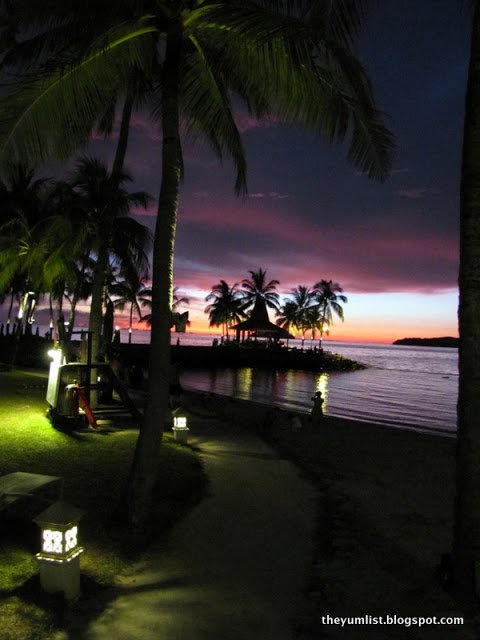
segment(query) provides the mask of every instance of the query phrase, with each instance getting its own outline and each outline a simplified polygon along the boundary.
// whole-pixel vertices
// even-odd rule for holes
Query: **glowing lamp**
[[[174,419],[174,427],[177,428],[187,428],[187,418],[184,416],[175,416]]]
[[[60,364],[60,363],[62,359],[62,353],[61,349],[51,349],[47,351],[47,355],[51,358],[53,362]]]
[[[186,416],[174,416],[173,421],[173,429],[174,439],[182,444],[186,444],[188,439],[189,429],[187,425],[187,420]]]
[[[41,528],[41,551],[36,556],[40,566],[40,582],[43,589],[49,593],[63,592],[67,600],[75,600],[80,594],[80,558],[83,548],[79,546],[78,531],[78,522],[83,514],[81,510],[63,501],[57,501],[37,516],[33,521]]]

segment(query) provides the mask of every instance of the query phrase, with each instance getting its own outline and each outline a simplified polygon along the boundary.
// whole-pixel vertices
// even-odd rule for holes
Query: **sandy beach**
[[[254,431],[271,443],[281,454],[297,463],[302,473],[318,490],[318,518],[314,554],[306,585],[310,606],[310,613],[299,622],[302,638],[317,638],[320,632],[329,638],[477,638],[471,625],[426,625],[421,627],[400,625],[377,627],[325,625],[322,616],[355,616],[448,617],[463,616],[456,604],[442,587],[438,569],[442,554],[448,553],[451,545],[455,446],[454,439],[331,417],[325,418],[319,428],[309,427],[306,414],[299,414],[304,426],[300,432],[292,430],[292,414],[278,410],[270,410],[269,419],[274,415],[274,424],[265,432],[265,418],[268,407],[250,402],[188,393],[183,402],[196,415],[212,413],[222,418],[226,430],[232,424]]]

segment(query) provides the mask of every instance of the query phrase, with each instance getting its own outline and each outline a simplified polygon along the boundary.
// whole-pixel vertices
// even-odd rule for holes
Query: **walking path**
[[[198,449],[210,481],[209,495],[173,529],[167,539],[152,547],[141,567],[121,579],[120,593],[80,635],[71,630],[68,637],[93,640],[292,640],[295,618],[301,615],[303,600],[302,594],[313,549],[316,493],[312,487],[300,478],[295,466],[279,457],[269,446],[252,434],[226,422],[195,418],[189,443]]]

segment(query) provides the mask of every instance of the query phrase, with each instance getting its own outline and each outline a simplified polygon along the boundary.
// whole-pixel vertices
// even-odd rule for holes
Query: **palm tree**
[[[298,330],[297,321],[297,308],[296,304],[292,301],[286,300],[282,306],[277,313],[277,324],[288,331],[292,330]],[[289,338],[287,338],[287,345],[288,347]]]
[[[148,276],[146,272],[140,272],[132,265],[123,269],[120,275],[122,279],[113,283],[109,289],[109,295],[114,296],[113,303],[114,308],[123,311],[128,304],[129,306],[129,335],[128,342],[130,345],[132,336],[133,316],[135,311],[140,321],[142,317],[139,298],[140,292],[144,291],[145,285],[145,281]]]
[[[280,326],[288,330],[290,326],[301,332],[302,338],[302,350],[304,346],[305,334],[310,329],[309,312],[314,302],[315,293],[306,286],[300,285],[291,291],[292,299],[287,299],[279,312],[277,312],[280,322]]]
[[[183,314],[178,311],[179,307],[183,305],[188,305],[190,302],[188,298],[180,294],[178,287],[174,286],[173,289],[171,316],[171,322],[170,326],[171,328],[182,322],[182,318]],[[139,291],[139,299],[140,303],[143,308],[147,307],[150,309],[150,313],[145,314],[141,316],[141,321],[145,321],[149,325],[151,325],[152,292],[151,285],[143,288]],[[187,319],[186,324],[189,325],[190,323]]]
[[[480,2],[476,1],[474,7],[469,70],[466,95],[460,197],[460,216],[459,327],[460,342],[459,353],[459,395],[458,399],[455,519],[453,542],[454,587],[458,595],[469,604],[478,600],[478,568],[480,561],[480,470],[478,462],[480,457],[480,437],[478,417],[480,413],[480,336],[479,332],[480,302],[480,289],[478,285],[478,275],[480,271],[480,50]]]
[[[227,341],[229,338],[229,328],[232,324],[240,321],[243,316],[243,296],[238,284],[239,283],[235,283],[230,287],[226,281],[220,279],[220,282],[212,287],[211,293],[204,299],[210,303],[205,309],[205,313],[209,314],[209,326],[222,326],[222,337],[226,335]]]
[[[351,53],[351,43],[360,23],[362,2],[341,2],[332,9],[332,3],[304,2],[302,15],[291,15],[287,3],[227,1],[181,0],[175,3],[164,0],[144,4],[127,1],[115,8],[117,19],[99,20],[83,57],[78,57],[78,46],[71,53],[74,65],[61,56],[53,73],[48,67],[22,77],[2,100],[4,153],[42,161],[56,154],[67,158],[87,137],[116,97],[128,95],[126,87],[135,73],[143,78],[150,91],[145,94],[162,124],[162,171],[152,268],[152,322],[148,401],[144,421],[137,444],[128,497],[130,523],[140,526],[146,516],[157,465],[162,423],[168,407],[169,355],[174,245],[180,183],[183,170],[180,124],[181,115],[187,130],[206,136],[219,155],[225,151],[233,160],[236,171],[235,191],[242,194],[246,187],[246,166],[241,139],[231,110],[231,91],[245,101],[253,115],[274,114],[284,122],[297,122],[312,130],[325,132],[331,141],[342,140],[351,133],[349,160],[370,177],[385,179],[391,163],[392,141],[375,108],[366,74]],[[79,24],[75,13],[66,11],[63,20]],[[110,23],[111,27],[98,36],[98,25]],[[145,7],[144,15],[138,16],[138,6]]]
[[[277,280],[266,281],[266,271],[259,268],[258,271],[249,271],[251,278],[242,280],[243,295],[244,303],[243,308],[245,312],[253,307],[258,300],[263,300],[267,306],[278,311],[279,305],[279,295],[276,291],[276,287],[280,282]]]
[[[344,322],[344,313],[341,304],[348,302],[348,300],[339,284],[331,281],[321,280],[314,285],[313,289],[320,316],[319,318],[318,327],[320,334],[319,346],[321,346],[322,337],[325,332],[325,326],[327,328],[333,324],[333,318],[334,314]]]
[[[101,350],[102,310],[109,267],[110,255],[127,270],[143,269],[146,265],[146,255],[145,250],[149,241],[149,232],[145,227],[129,216],[131,207],[136,206],[147,207],[150,197],[146,192],[129,192],[121,185],[132,180],[125,171],[113,176],[102,162],[95,158],[83,157],[76,162],[76,169],[70,179],[73,190],[82,198],[84,213],[83,223],[87,229],[86,240],[96,257],[93,275],[89,322],[88,328],[92,336],[92,353],[96,359]]]
[[[10,314],[15,294],[22,300],[26,292],[32,291],[35,299],[53,284],[58,268],[58,254],[46,234],[46,230],[54,208],[56,185],[51,179],[44,178],[34,179],[34,170],[17,163],[7,165],[5,179],[0,182],[0,210],[2,215],[0,229],[0,292],[5,293],[10,290],[11,295]],[[21,330],[20,321],[17,328]]]
[[[178,287],[174,287],[173,290],[172,317],[172,326],[174,326],[176,332],[185,332],[187,326],[191,325],[188,319],[188,311],[182,313],[178,309],[183,305],[187,305],[191,303],[188,297],[182,296],[179,292]]]
[[[328,325],[325,329],[325,323],[322,315],[321,314],[319,305],[311,307],[307,310],[307,320],[308,327],[311,333],[311,348],[316,338],[317,329],[320,335],[318,347],[321,348],[322,335],[327,334],[328,336],[329,332]]]

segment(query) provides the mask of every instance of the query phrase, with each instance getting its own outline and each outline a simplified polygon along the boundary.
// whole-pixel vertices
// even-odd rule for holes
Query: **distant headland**
[[[422,338],[405,338],[397,340],[392,343],[395,345],[416,346],[439,347],[448,347],[455,348],[459,346],[459,339],[455,337],[451,337],[447,336],[448,337]]]

